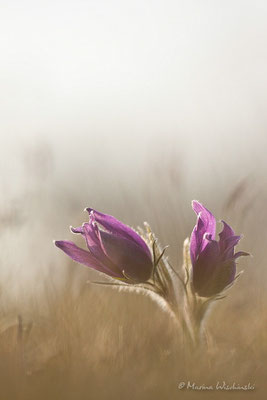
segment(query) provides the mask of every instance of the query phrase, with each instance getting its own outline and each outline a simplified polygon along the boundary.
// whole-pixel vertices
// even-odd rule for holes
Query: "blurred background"
[[[0,293],[1,297],[0,350],[3,362],[0,373],[6,399],[48,397],[55,399],[116,398],[154,398],[175,398],[178,394],[177,383],[187,377],[201,384],[225,379],[243,384],[253,381],[258,389],[249,396],[263,396],[263,367],[266,356],[266,268],[264,258],[267,216],[266,104],[267,100],[267,6],[265,1],[196,1],[117,1],[63,0],[29,1],[0,0],[0,46],[1,52],[0,75],[0,175]],[[98,278],[97,274],[71,261],[52,244],[53,239],[73,239],[68,226],[78,226],[88,218],[83,210],[87,205],[113,215],[132,226],[142,225],[144,220],[148,221],[163,245],[169,244],[168,255],[178,270],[182,261],[182,242],[191,232],[195,220],[190,203],[192,199],[199,199],[219,218],[228,221],[238,233],[244,233],[239,249],[250,251],[254,258],[240,260],[240,268],[246,271],[227,297],[210,317],[209,327],[213,340],[204,368],[189,363],[192,376],[186,372],[171,322],[149,298],[86,285],[87,280]],[[186,399],[194,394],[182,392]]]

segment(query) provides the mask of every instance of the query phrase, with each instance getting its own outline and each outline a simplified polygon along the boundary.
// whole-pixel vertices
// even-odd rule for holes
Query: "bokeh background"
[[[198,384],[214,384],[218,381],[255,384],[256,388],[245,397],[265,398],[264,364],[266,359],[266,267],[265,263],[267,179],[267,116],[266,112],[267,94],[267,6],[265,1],[207,1],[129,1],[51,0],[30,1],[0,0],[1,61],[0,122],[1,141],[0,152],[0,294],[1,298],[0,343],[0,399],[50,398],[55,399],[142,399],[224,397],[244,398],[242,392],[234,393],[178,391],[179,381],[194,381]],[[239,248],[253,253],[253,259],[241,259],[239,264],[244,273],[235,286],[210,315],[208,326],[210,337],[209,349],[197,359],[180,345],[179,336],[168,316],[146,297],[88,284],[88,280],[99,278],[97,274],[71,261],[53,245],[52,239],[70,239],[69,225],[78,226],[87,218],[83,207],[90,206],[113,215],[133,227],[148,221],[163,245],[169,245],[168,256],[178,270],[182,264],[182,241],[190,235],[195,219],[190,204],[192,199],[199,199],[219,218],[227,220],[237,232],[245,234]]]

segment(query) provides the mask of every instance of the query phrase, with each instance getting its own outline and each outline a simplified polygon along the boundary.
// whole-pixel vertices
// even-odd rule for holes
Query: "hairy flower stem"
[[[192,285],[191,279],[192,267],[190,257],[189,242],[188,238],[184,241],[183,254],[183,269],[185,273],[184,286],[183,284],[184,292],[184,317],[186,322],[187,329],[190,333],[191,344],[191,348],[197,349],[203,345],[203,335],[204,321],[209,304],[209,302],[197,296]]]
[[[154,264],[152,280],[150,284],[150,290],[154,291],[157,295],[154,299],[161,299],[164,309],[169,312],[179,330],[179,335],[182,332],[183,347],[188,348],[192,351],[200,344],[201,338],[202,316],[201,304],[197,301],[197,297],[191,289],[190,284],[190,272],[191,264],[189,252],[189,240],[184,241],[184,261],[185,279],[173,268],[165,254],[165,249],[162,249],[157,240],[149,225],[145,222],[146,234],[141,230],[140,232],[147,241],[153,250],[153,264]]]
[[[203,344],[203,334],[202,336],[205,315],[205,311],[206,311],[203,307],[201,300],[199,300],[194,294],[193,297],[193,301],[190,318],[193,336],[194,344],[197,347],[201,347]]]

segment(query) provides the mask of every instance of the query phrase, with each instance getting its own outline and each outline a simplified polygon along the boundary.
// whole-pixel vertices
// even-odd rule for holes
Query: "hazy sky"
[[[34,267],[38,273],[40,265],[45,266],[63,261],[64,257],[56,257],[52,238],[68,238],[67,225],[77,223],[82,217],[82,207],[91,205],[123,218],[130,223],[141,223],[143,218],[150,218],[145,211],[156,206],[153,193],[163,200],[156,209],[154,221],[161,220],[161,212],[166,209],[175,230],[186,229],[175,224],[175,215],[190,215],[190,200],[197,197],[214,210],[219,207],[217,200],[223,202],[234,186],[248,175],[261,188],[266,187],[267,103],[267,1],[190,0],[184,1],[72,0],[0,1],[0,132],[1,136],[0,157],[0,203],[1,265],[6,265],[1,274],[13,274],[18,285],[21,281],[18,276],[26,278]],[[152,189],[143,210],[142,187],[148,183],[147,194]],[[185,191],[180,194],[175,178],[183,175]],[[266,204],[254,185],[249,194]],[[252,218],[255,226],[265,225],[264,219]],[[50,171],[50,184],[46,185],[44,168]],[[170,165],[175,179],[169,188]],[[151,179],[146,174],[154,168],[156,172]],[[123,205],[128,208],[126,213],[120,211]],[[142,215],[133,216],[138,208]],[[256,217],[261,214],[252,209]]]
[[[260,169],[265,166],[266,133],[267,123],[266,111],[267,89],[267,1],[200,0],[182,1],[177,0],[153,1],[83,0],[1,1],[0,24],[0,48],[1,52],[0,75],[0,124],[2,161],[9,153],[9,162],[13,164],[12,154],[15,148],[32,145],[41,137],[51,144],[56,156],[67,171],[69,158],[80,161],[90,153],[98,161],[109,158],[109,165],[122,167],[127,160],[128,165],[140,164],[155,147],[183,153],[189,166],[224,163],[232,170],[238,164],[243,168]]]

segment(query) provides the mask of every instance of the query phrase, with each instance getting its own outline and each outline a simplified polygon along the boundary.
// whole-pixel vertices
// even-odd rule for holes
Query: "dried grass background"
[[[17,198],[4,199],[1,218],[1,272],[0,367],[1,399],[127,399],[224,398],[264,398],[266,354],[266,278],[264,238],[267,215],[265,205],[266,192],[258,180],[244,176],[237,181],[229,179],[224,185],[216,184],[216,177],[192,189],[184,176],[182,158],[169,159],[158,169],[159,152],[143,166],[143,177],[110,182],[110,172],[99,171],[97,178],[102,180],[96,185],[93,178],[94,170],[82,171],[76,166],[66,180],[57,180],[56,167],[52,149],[47,144],[41,143],[22,153],[20,167],[24,175],[24,193]],[[88,280],[100,279],[97,273],[71,261],[53,246],[52,239],[72,238],[67,225],[78,225],[88,217],[82,213],[84,206],[91,206],[114,215],[132,226],[141,225],[143,220],[148,220],[163,245],[170,244],[168,254],[174,265],[180,267],[182,260],[182,245],[184,238],[190,234],[194,223],[194,216],[190,206],[191,196],[200,198],[216,215],[217,219],[223,218],[231,223],[237,232],[245,233],[241,248],[254,254],[253,258],[240,261],[244,273],[225,299],[212,310],[208,322],[208,348],[199,354],[191,354],[183,345],[182,333],[175,327],[172,320],[149,298],[139,294],[123,292],[90,284]],[[224,380],[228,383],[255,384],[255,392],[196,392],[177,389],[179,381],[189,381],[199,384],[213,385]],[[72,193],[70,181],[76,189]]]

